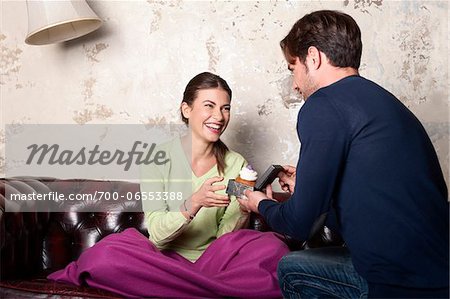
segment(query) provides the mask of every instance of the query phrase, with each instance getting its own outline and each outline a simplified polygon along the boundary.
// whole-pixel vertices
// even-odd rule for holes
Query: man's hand
[[[278,174],[279,182],[280,185],[282,190],[291,194],[294,192],[296,175],[296,168],[292,166],[286,165],[284,167],[283,165],[284,171],[282,171]]]
[[[273,198],[271,185],[266,186],[266,193],[265,193],[258,191],[253,191],[247,190],[245,191],[245,195],[246,199],[237,198],[242,208],[246,209],[247,211],[251,211],[257,213],[259,213],[258,208],[259,203],[261,200],[268,199],[274,200]]]

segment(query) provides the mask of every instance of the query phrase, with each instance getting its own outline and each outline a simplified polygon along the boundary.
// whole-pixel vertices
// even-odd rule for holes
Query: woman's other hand
[[[276,201],[273,197],[273,191],[271,185],[267,185],[266,190],[265,188],[265,193],[260,191],[254,191],[246,190],[245,193],[245,197],[236,199],[239,201],[239,202],[241,206],[241,210],[245,210],[257,213],[259,213],[258,208],[259,204],[261,200],[268,199]]]

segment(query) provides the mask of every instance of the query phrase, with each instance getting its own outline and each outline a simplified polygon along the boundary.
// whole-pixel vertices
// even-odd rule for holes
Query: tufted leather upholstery
[[[73,206],[71,212],[5,212],[5,194],[14,193],[25,194],[55,191],[66,195],[79,193],[92,194],[96,191],[107,191],[122,194],[139,191],[139,184],[121,181],[69,180],[57,180],[53,178],[36,178],[20,177],[0,181],[0,253],[1,257],[0,288],[1,296],[14,298],[30,296],[35,297],[28,293],[19,293],[23,291],[39,293],[47,293],[38,296],[42,298],[50,294],[65,294],[69,296],[112,297],[117,295],[86,287],[80,288],[47,281],[43,278],[49,273],[62,268],[72,261],[78,258],[81,253],[109,234],[120,232],[129,227],[134,227],[144,235],[149,236],[144,224],[144,216],[142,212],[136,212],[140,209],[140,201],[119,201],[111,211],[97,212],[85,212],[93,210],[91,205],[99,204],[94,201],[84,201]],[[325,228],[308,243],[295,241],[287,236],[286,241],[292,249],[301,249],[307,247],[342,245],[342,239],[336,234]],[[259,216],[252,215],[250,227],[254,229],[265,231],[269,229]]]

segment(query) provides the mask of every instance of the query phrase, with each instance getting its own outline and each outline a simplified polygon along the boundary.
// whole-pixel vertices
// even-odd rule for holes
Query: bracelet
[[[183,202],[183,206],[185,210],[185,212],[187,212],[189,216],[189,220],[193,220],[195,216],[196,215],[194,215],[190,213],[189,212],[186,206],[186,202],[187,200],[186,198]]]

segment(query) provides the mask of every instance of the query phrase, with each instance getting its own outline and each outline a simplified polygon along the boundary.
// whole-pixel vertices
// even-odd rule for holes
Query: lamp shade
[[[89,33],[97,29],[101,26],[102,21],[92,10],[84,0],[27,0],[28,20],[28,33],[25,42],[31,45],[42,45],[61,42],[73,39]]]

